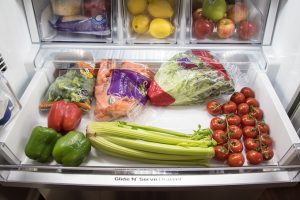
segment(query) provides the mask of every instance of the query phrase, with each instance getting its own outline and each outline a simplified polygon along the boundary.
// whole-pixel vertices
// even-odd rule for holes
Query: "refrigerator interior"
[[[186,49],[153,50],[149,49],[140,50],[108,49],[104,50],[96,49],[56,49],[46,48],[40,50],[39,59],[44,59],[38,67],[39,69],[33,78],[21,99],[22,109],[13,122],[9,132],[1,135],[1,140],[7,152],[11,152],[11,164],[20,164],[29,170],[50,169],[48,170],[64,169],[69,170],[59,165],[55,161],[45,164],[41,164],[26,157],[24,151],[25,146],[34,127],[39,125],[43,126],[47,126],[47,111],[40,111],[38,107],[41,101],[45,98],[45,94],[50,84],[54,81],[56,68],[72,63],[78,58],[76,62],[81,59],[86,61],[97,62],[103,59],[115,59],[120,61],[125,60],[138,63],[142,63],[151,67],[154,71],[158,68],[171,57],[176,54]],[[262,170],[266,167],[275,167],[277,169],[290,163],[284,163],[286,152],[300,141],[291,124],[271,84],[264,71],[264,65],[260,64],[263,58],[259,49],[255,48],[255,50],[224,50],[216,49],[212,51],[220,61],[232,71],[232,76],[235,81],[235,89],[238,90],[245,85],[253,88],[264,112],[264,120],[268,123],[271,128],[271,136],[274,142],[273,148],[275,155],[270,161],[266,161],[256,166],[255,170]],[[209,127],[209,122],[212,117],[207,113],[205,104],[198,104],[190,106],[181,106],[159,107],[152,106],[148,103],[142,111],[136,116],[132,118],[122,118],[121,120],[147,125],[156,126],[182,132],[189,133],[196,129],[199,124],[203,127]],[[164,165],[146,164],[135,162],[106,155],[93,148],[91,152],[78,169],[89,170],[89,167],[93,167],[93,170],[113,169],[117,168],[122,170],[129,167],[136,168],[146,168],[145,174],[153,171],[153,167],[166,170],[171,167],[182,170],[188,170],[189,167]],[[209,164],[209,168],[197,166],[200,170],[230,170],[227,164],[223,162],[215,161],[212,159]],[[81,123],[77,130],[81,131],[85,133],[87,124],[95,119],[93,109],[91,111],[84,113]],[[252,165],[245,161],[244,167],[246,168]],[[228,95],[223,98],[228,100]]]
[[[292,126],[276,93],[265,72],[267,66],[261,46],[265,40],[268,29],[268,16],[271,9],[272,1],[247,0],[245,5],[249,6],[250,18],[255,20],[259,24],[257,36],[247,41],[239,41],[236,28],[232,38],[222,40],[214,38],[208,38],[201,40],[195,38],[192,30],[193,26],[192,15],[193,1],[178,1],[182,9],[178,9],[177,18],[178,26],[170,41],[136,38],[127,31],[130,24],[130,19],[126,13],[125,1],[111,1],[110,24],[110,36],[102,37],[84,34],[77,34],[53,30],[48,21],[56,17],[53,13],[50,0],[24,0],[27,12],[31,2],[35,21],[29,21],[29,29],[32,34],[36,28],[30,25],[35,22],[39,40],[32,40],[41,45],[40,49],[34,61],[36,72],[20,100],[22,108],[8,126],[0,134],[1,148],[1,153],[11,165],[12,169],[30,172],[36,172],[45,170],[52,173],[53,177],[57,177],[71,173],[78,173],[82,170],[93,175],[97,173],[108,169],[109,173],[117,172],[123,174],[129,173],[150,174],[180,173],[189,170],[191,166],[173,166],[145,164],[112,157],[99,152],[94,149],[78,168],[70,168],[59,165],[55,161],[44,164],[38,163],[27,158],[24,153],[24,148],[33,128],[38,125],[47,126],[47,111],[40,111],[37,106],[44,98],[46,90],[55,78],[55,67],[83,60],[94,63],[102,59],[115,59],[119,62],[125,59],[134,62],[142,63],[151,66],[154,71],[174,55],[187,49],[195,48],[200,49],[209,43],[208,49],[213,52],[222,63],[234,69],[238,68],[241,73],[236,84],[237,90],[246,85],[254,89],[265,115],[265,121],[271,126],[271,136],[274,141],[273,149],[275,154],[273,159],[256,166],[251,165],[246,161],[243,167],[236,170],[225,163],[212,160],[209,167],[198,166],[192,170],[198,174],[204,174],[235,173],[239,175],[248,172],[271,172],[280,171],[284,172],[295,169],[299,166],[299,158],[296,151],[300,140]],[[133,119],[124,118],[122,120],[161,127],[184,132],[191,132],[200,124],[204,127],[208,127],[211,117],[206,111],[204,103],[191,106],[168,107],[164,108],[152,106],[148,103],[143,111]],[[94,119],[93,110],[84,114],[79,130],[85,133],[86,125]],[[11,180],[19,180],[19,172],[11,174]],[[289,177],[289,181],[294,181],[296,174],[292,173]],[[292,163],[289,158],[292,153],[294,158]],[[129,46],[117,46],[118,42]],[[35,173],[36,180],[39,180],[39,174]],[[73,45],[78,47],[72,49]],[[286,174],[282,175],[286,178]]]

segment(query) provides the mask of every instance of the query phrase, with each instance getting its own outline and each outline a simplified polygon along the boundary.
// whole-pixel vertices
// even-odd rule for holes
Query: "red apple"
[[[256,35],[257,31],[257,27],[255,23],[250,21],[245,21],[241,22],[241,23],[239,27],[238,32],[240,39],[244,40],[248,40],[252,38],[252,37]]]
[[[203,18],[199,18],[194,21],[193,30],[195,34],[198,39],[203,39],[210,36],[213,32],[214,27],[214,23],[211,21],[207,19]]]
[[[231,37],[234,33],[235,29],[235,25],[233,21],[229,19],[224,18],[222,19],[218,22],[217,29],[217,33],[220,38],[225,39]]]
[[[248,9],[246,5],[240,2],[237,2],[237,3],[231,6],[230,7],[227,12],[227,18],[231,19],[235,23],[240,23],[242,21],[247,19],[248,15]]]
[[[196,9],[193,13],[193,20],[200,19],[198,18],[203,18],[203,12],[202,8],[200,8]]]

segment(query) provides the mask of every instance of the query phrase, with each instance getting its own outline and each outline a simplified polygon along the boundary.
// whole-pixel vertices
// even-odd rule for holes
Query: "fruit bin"
[[[190,30],[188,36],[190,44],[205,43],[225,43],[260,44],[262,43],[266,19],[265,12],[262,11],[263,7],[260,2],[253,0],[248,0],[238,1],[240,0],[226,1],[226,9],[226,11],[224,6],[223,14],[213,12],[213,6],[207,6],[209,5],[214,5],[208,2],[225,2],[224,0],[208,1],[190,0],[189,23]],[[269,4],[268,0],[266,3]]]
[[[56,164],[55,162],[44,164],[38,163],[27,158],[24,153],[24,148],[33,128],[38,125],[47,126],[47,112],[39,111],[38,106],[44,96],[46,90],[53,81],[55,77],[55,66],[61,66],[60,63],[70,63],[74,62],[69,59],[71,54],[75,58],[81,55],[94,55],[90,61],[110,58],[112,59],[127,60],[146,64],[155,70],[164,62],[177,53],[184,51],[184,49],[154,50],[103,50],[87,49],[85,50],[75,49],[68,53],[64,54],[66,50],[50,49],[41,49],[39,59],[44,58],[43,62],[39,62],[38,70],[25,92],[21,100],[23,107],[14,121],[14,126],[11,127],[9,134],[4,134],[0,138],[4,145],[14,156],[10,155],[14,164],[19,164],[27,170],[42,171],[46,169],[58,173],[57,168],[61,169],[65,172],[76,170],[94,171],[109,170],[125,170],[129,167],[136,168],[144,168],[139,173],[151,173],[155,171],[159,174],[168,171],[168,167],[173,167],[182,171],[190,169],[189,167],[177,166],[168,166],[145,164],[112,157],[101,153],[93,149],[89,156],[87,157],[80,167],[69,169]],[[255,170],[264,170],[265,167],[280,167],[289,163],[285,163],[285,155],[294,144],[300,143],[299,139],[288,119],[272,86],[264,71],[264,63],[259,63],[262,59],[258,49],[252,50],[219,50],[211,50],[223,64],[230,66],[237,66],[241,73],[237,79],[236,86],[236,91],[246,85],[253,88],[265,114],[265,121],[269,124],[271,131],[271,135],[274,141],[274,151],[275,155],[272,160],[268,161],[256,166]],[[209,123],[212,116],[207,113],[205,104],[200,104],[188,106],[155,107],[148,104],[146,107],[136,118],[130,119],[125,118],[121,120],[129,121],[141,124],[156,126],[182,132],[190,133],[200,124],[204,127],[209,127]],[[85,132],[86,126],[90,121],[94,120],[93,111],[85,113],[78,130]],[[215,169],[214,173],[223,171],[229,168],[226,164],[212,160],[208,169],[206,170]],[[207,169],[200,166],[195,167],[200,171]],[[244,168],[250,170],[246,167],[253,166],[245,162]],[[54,60],[59,57],[61,60]]]
[[[142,0],[139,2],[144,2],[144,8],[141,8],[141,11],[135,11],[131,5],[139,5],[133,2],[137,0],[123,0],[122,3],[124,17],[123,18],[123,26],[125,32],[125,36],[126,43],[131,44],[140,44],[144,43],[151,44],[161,44],[165,43],[170,44],[176,44],[179,36],[180,26],[180,22],[181,0],[166,0],[162,1],[163,5],[158,4],[153,1]],[[164,6],[169,7],[164,9]],[[172,17],[170,13],[173,13]],[[138,22],[142,20],[142,23]]]
[[[113,9],[114,10],[117,5],[116,1],[106,0],[93,0],[89,1],[85,0],[78,0],[74,1],[68,0],[33,0],[32,4],[34,12],[33,14],[37,23],[33,26],[37,26],[38,32],[32,34],[38,35],[40,41],[45,42],[82,42],[109,43],[113,43],[113,35],[115,34],[113,28],[115,26]]]

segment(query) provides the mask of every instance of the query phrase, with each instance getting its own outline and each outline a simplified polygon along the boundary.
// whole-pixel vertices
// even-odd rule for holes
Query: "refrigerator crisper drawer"
[[[208,167],[198,166],[182,166],[146,164],[109,156],[93,148],[90,154],[79,167],[63,167],[54,161],[43,164],[31,160],[25,156],[24,149],[33,128],[38,125],[47,126],[47,112],[39,110],[38,106],[43,99],[46,91],[55,78],[55,66],[59,66],[63,62],[71,63],[70,58],[76,59],[76,55],[87,55],[92,56],[92,60],[98,61],[102,59],[112,59],[132,61],[148,65],[155,71],[165,62],[177,53],[185,51],[185,49],[177,49],[154,50],[145,48],[137,50],[133,49],[88,49],[42,48],[37,58],[42,64],[32,79],[21,100],[22,109],[14,120],[9,132],[1,136],[2,150],[4,146],[8,150],[1,153],[11,152],[5,157],[11,157],[11,169],[15,168],[25,173],[59,173],[58,177],[64,177],[65,173],[72,177],[71,173],[83,175],[87,173],[90,178],[91,174],[100,175],[126,175],[157,176],[172,175],[176,176],[196,174],[202,176],[224,174],[236,177],[245,176],[249,173],[261,174],[261,177],[270,176],[267,180],[257,180],[264,182],[287,182],[286,177],[292,181],[294,177],[287,171],[299,170],[299,163],[295,163],[291,166],[283,160],[289,160],[284,156],[300,141],[287,116],[274,90],[261,65],[264,61],[262,53],[258,47],[253,50],[227,50],[217,49],[210,51],[226,66],[231,66],[231,74],[235,82],[235,89],[239,90],[242,86],[249,86],[254,90],[262,108],[264,112],[264,119],[270,126],[270,134],[274,141],[273,148],[275,154],[272,159],[255,166],[249,164],[246,159],[243,167],[235,168],[230,167],[225,163],[210,159]],[[205,104],[199,104],[188,106],[180,106],[158,107],[152,106],[148,103],[140,114],[132,119],[123,118],[122,120],[134,122],[140,124],[160,127],[186,133],[192,132],[200,123],[203,128],[208,127],[212,116],[207,113]],[[77,130],[85,132],[88,123],[94,120],[93,110],[85,113]],[[20,172],[15,172],[11,173],[13,177]],[[98,184],[106,185],[99,179]],[[88,184],[88,179],[81,184]],[[270,179],[272,173],[275,178]],[[60,184],[66,180],[59,180]],[[189,184],[181,182],[182,185]],[[118,184],[115,180],[113,184]]]
[[[38,31],[39,42],[82,42],[105,43],[113,43],[113,28],[117,27],[114,21],[115,17],[112,15],[114,14],[113,10],[117,10],[117,2],[109,0],[95,0],[91,1],[77,0],[31,0],[32,6],[31,8],[30,3],[28,0],[24,2],[27,9],[27,17],[29,21],[29,28],[31,29],[31,33]],[[31,18],[32,14],[36,19]],[[36,25],[33,24],[34,20],[36,21]],[[33,30],[35,26],[38,30]]]
[[[239,0],[227,1],[223,0],[217,1],[208,1],[211,8],[207,8],[202,1],[196,0],[188,0],[184,1],[178,0],[152,1],[142,0],[139,1],[131,0],[23,0],[24,2],[28,23],[33,42],[76,42],[126,44],[132,45],[141,44],[197,44],[201,43],[205,44],[209,43],[226,44],[264,44],[269,45],[272,37],[273,29],[277,11],[278,1],[263,0],[265,1],[251,0],[237,1]],[[221,6],[219,2],[223,2]]]

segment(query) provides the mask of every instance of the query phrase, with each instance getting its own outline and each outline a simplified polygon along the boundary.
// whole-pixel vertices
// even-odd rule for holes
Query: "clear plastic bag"
[[[99,69],[97,77],[97,81],[95,89],[96,107],[94,112],[95,114],[95,118],[100,121],[110,121],[121,117],[130,116],[133,112],[140,111],[141,107],[145,105],[148,99],[147,95],[147,91],[153,78],[154,74],[146,65],[124,61],[122,62],[118,62],[115,60],[103,60],[97,64],[99,64]]]
[[[167,62],[162,65],[156,74],[153,82],[152,82],[148,91],[148,95],[152,104],[158,106],[181,105],[187,105],[201,103],[224,94],[230,94],[234,92],[234,82],[222,64],[217,61],[210,52],[202,50],[190,50],[185,52],[177,54],[174,56]]]
[[[45,109],[51,107],[52,103],[60,100],[64,100],[69,101],[75,103],[84,109],[89,110],[91,109],[91,105],[94,92],[95,78],[96,72],[94,68],[89,64],[84,62],[80,62],[75,65],[75,67],[64,70],[60,70],[60,74],[63,71],[62,75],[58,76],[48,89],[45,97],[45,101],[41,103],[40,108]]]

